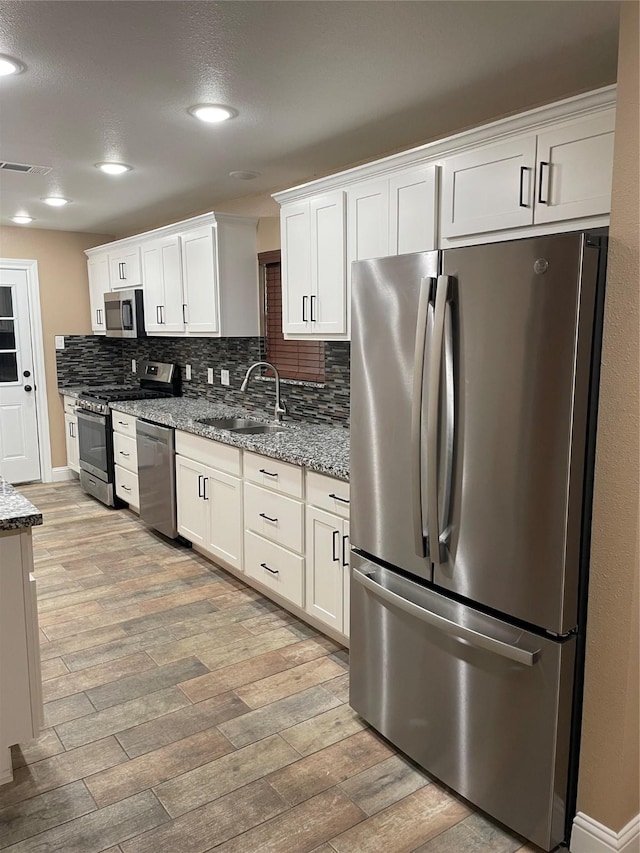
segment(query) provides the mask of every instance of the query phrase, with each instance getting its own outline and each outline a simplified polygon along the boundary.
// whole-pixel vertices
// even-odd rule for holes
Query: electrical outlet
[[[226,386],[230,386],[230,375],[229,370],[223,369],[220,372],[220,381],[222,385]]]
[[[213,368],[207,368],[207,381],[210,385],[214,383],[214,373]]]
[[[192,369],[190,364],[186,364],[185,367],[185,380],[191,380],[192,376]]]
[[[137,371],[137,366],[136,359],[132,359],[131,362],[131,371],[134,375]]]
[[[55,349],[58,350],[64,350],[65,346],[65,341],[64,336],[60,335],[56,335],[55,338]]]

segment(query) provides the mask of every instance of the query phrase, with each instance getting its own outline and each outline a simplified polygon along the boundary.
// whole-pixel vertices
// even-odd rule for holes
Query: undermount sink
[[[243,418],[203,418],[198,420],[199,423],[216,428],[233,431],[244,428],[250,427],[254,427],[258,424],[254,420]]]
[[[284,428],[278,425],[263,424],[250,419],[242,418],[204,418],[197,421],[199,423],[216,428],[244,434],[265,434],[283,431]]]

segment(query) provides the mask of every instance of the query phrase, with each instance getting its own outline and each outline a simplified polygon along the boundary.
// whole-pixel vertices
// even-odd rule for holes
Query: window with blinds
[[[258,255],[264,289],[265,323],[264,329],[265,351],[265,358],[277,367],[281,377],[294,380],[316,382],[323,382],[325,378],[325,354],[323,341],[309,341],[287,340],[283,337],[282,324],[282,299],[280,251],[263,252]],[[266,375],[270,375],[271,371],[266,371]]]

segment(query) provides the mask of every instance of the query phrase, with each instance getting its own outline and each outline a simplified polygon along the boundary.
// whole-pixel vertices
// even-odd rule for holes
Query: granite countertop
[[[42,515],[34,505],[23,496],[11,485],[0,476],[0,532],[31,527],[41,525],[43,521]]]
[[[59,394],[63,396],[67,396],[72,398],[77,399],[81,393],[87,389],[87,386],[72,386],[68,387],[58,387]]]
[[[282,432],[257,435],[245,435],[215,428],[198,422],[202,418],[247,417],[259,423],[273,423],[267,417],[235,407],[187,398],[178,398],[116,402],[111,404],[112,409],[157,423],[301,466],[345,481],[349,481],[349,429],[303,422],[284,420]]]

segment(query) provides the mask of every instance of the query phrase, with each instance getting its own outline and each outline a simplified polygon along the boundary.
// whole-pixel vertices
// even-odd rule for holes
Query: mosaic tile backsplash
[[[58,384],[60,388],[82,385],[97,385],[123,382],[137,384],[136,377],[131,374],[131,360],[153,360],[179,363],[184,378],[184,364],[191,364],[192,381],[183,381],[183,396],[242,406],[246,409],[270,415],[273,411],[275,396],[273,382],[259,379],[254,374],[246,393],[239,390],[248,365],[263,358],[263,343],[261,338],[164,338],[154,337],[121,340],[90,335],[86,336],[65,336],[65,349],[57,351]],[[288,417],[293,420],[316,421],[338,426],[348,426],[349,420],[350,343],[346,342],[325,342],[325,382],[322,387],[283,383],[281,393],[287,406]],[[222,386],[219,381],[221,368],[230,371],[230,387]],[[207,384],[207,370],[210,366],[214,372],[214,384]]]

